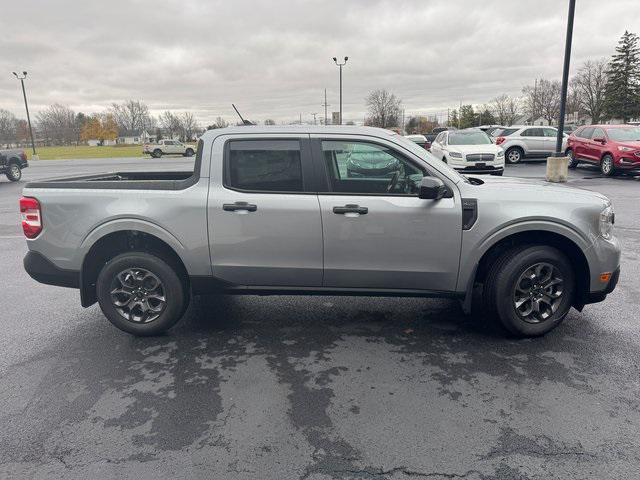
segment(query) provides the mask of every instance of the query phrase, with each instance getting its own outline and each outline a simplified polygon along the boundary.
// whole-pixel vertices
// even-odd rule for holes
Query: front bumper
[[[495,173],[504,171],[504,165],[486,165],[482,166],[472,165],[460,165],[450,164],[450,166],[459,172],[464,174],[471,173]]]
[[[51,285],[73,288],[79,288],[79,272],[70,270],[60,269],[44,256],[38,252],[34,251],[28,251],[23,261],[24,267],[27,273],[35,280],[41,283]]]
[[[618,267],[613,273],[606,287],[603,291],[595,292],[591,292],[587,294],[584,300],[584,304],[589,304],[601,302],[605,300],[608,294],[612,293],[616,287],[618,283],[620,274],[620,267]]]

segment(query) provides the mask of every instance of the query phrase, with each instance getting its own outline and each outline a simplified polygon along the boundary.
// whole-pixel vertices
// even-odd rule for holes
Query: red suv
[[[629,125],[591,125],[581,127],[574,131],[568,138],[566,153],[570,160],[569,168],[575,168],[580,162],[599,165],[601,172],[608,177],[617,172],[640,171],[640,127]]]

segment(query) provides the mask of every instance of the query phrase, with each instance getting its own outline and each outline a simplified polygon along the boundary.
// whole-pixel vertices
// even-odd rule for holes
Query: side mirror
[[[448,190],[444,183],[439,178],[431,177],[423,177],[420,183],[419,187],[419,191],[418,198],[423,199],[440,200],[447,194]]]

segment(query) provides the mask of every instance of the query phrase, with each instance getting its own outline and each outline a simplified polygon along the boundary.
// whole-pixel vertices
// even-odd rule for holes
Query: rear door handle
[[[253,204],[250,204],[246,202],[236,202],[232,204],[223,204],[223,211],[240,211],[255,212],[257,209],[257,205]]]
[[[337,214],[355,213],[363,215],[368,213],[368,207],[361,207],[358,205],[352,204],[348,204],[344,206],[337,206],[333,207],[333,212]]]

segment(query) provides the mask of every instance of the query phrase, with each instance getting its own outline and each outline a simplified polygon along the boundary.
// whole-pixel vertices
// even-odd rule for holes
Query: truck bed
[[[53,188],[76,189],[130,189],[153,190],[179,190],[189,187],[197,182],[199,175],[191,171],[159,171],[157,172],[113,172],[100,174],[59,178],[27,183],[25,188]]]

